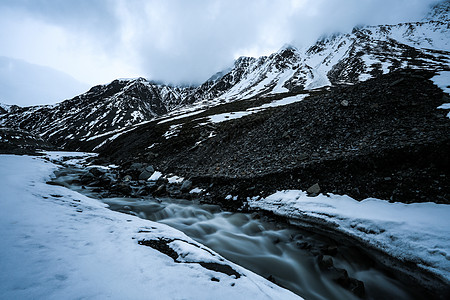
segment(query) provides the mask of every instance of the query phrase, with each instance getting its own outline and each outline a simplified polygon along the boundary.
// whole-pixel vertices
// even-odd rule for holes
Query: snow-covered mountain
[[[0,126],[18,128],[37,133],[59,146],[66,146],[77,140],[91,140],[95,136],[123,129],[165,114],[182,106],[206,101],[212,105],[235,100],[269,96],[276,94],[295,94],[303,91],[343,84],[352,84],[402,68],[425,69],[435,71],[450,70],[450,23],[449,19],[450,1],[443,1],[432,9],[420,22],[404,23],[393,25],[368,26],[354,29],[351,33],[338,33],[321,38],[314,45],[301,49],[288,45],[281,48],[278,52],[257,58],[249,57],[242,57],[236,60],[233,67],[218,73],[198,87],[178,87],[150,82],[143,78],[115,80],[111,84],[96,86],[81,95],[53,106],[36,106],[24,108],[17,108],[6,114],[4,110],[0,110]]]
[[[116,80],[106,85],[99,85],[92,88],[87,92],[72,99],[64,101],[56,105],[36,106],[22,108],[17,107],[6,115],[0,116],[0,125],[4,127],[20,128],[28,131],[40,133],[41,136],[58,145],[64,146],[74,140],[87,139],[93,136],[132,125],[166,113],[178,106],[188,90],[184,88],[173,87],[152,83],[142,78]]]
[[[314,89],[330,85],[354,83],[360,81],[401,68],[422,68],[434,70],[448,70],[450,62],[450,23],[449,19],[450,1],[445,1],[434,7],[428,15],[421,22],[405,23],[390,25],[368,26],[354,29],[351,33],[343,34],[339,33],[321,38],[312,46],[300,49],[287,45],[268,57],[264,56],[259,58],[243,57],[239,58],[232,69],[221,77],[208,81],[198,88],[194,100],[205,98],[242,99],[263,95]]]

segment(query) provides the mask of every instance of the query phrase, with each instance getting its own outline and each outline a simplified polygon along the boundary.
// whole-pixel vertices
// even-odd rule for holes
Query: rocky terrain
[[[0,128],[0,154],[35,154],[37,150],[53,150],[56,148],[54,146],[45,141],[39,136],[35,134],[27,132],[23,130],[18,130],[7,128]]]
[[[284,106],[274,107],[239,118],[216,123],[208,121],[211,116],[219,115],[223,111],[245,111],[248,101],[233,102],[197,115],[165,122],[150,122],[118,137],[102,149],[101,156],[123,167],[124,172],[135,162],[144,163],[165,174],[171,173],[190,179],[194,184],[206,189],[218,201],[223,201],[228,194],[239,195],[243,201],[249,196],[263,195],[282,189],[298,189],[307,190],[315,184],[317,191],[351,195],[356,198],[376,197],[392,201],[449,203],[449,181],[450,119],[446,117],[446,112],[436,108],[450,99],[428,79],[435,74],[426,71],[404,70],[384,75],[353,86],[338,87],[314,93],[301,101]],[[255,98],[252,105],[270,102],[274,99]],[[139,173],[135,173],[130,179],[138,180]],[[242,205],[242,201],[231,201],[233,205]]]
[[[196,87],[173,86],[152,82],[143,78],[115,80],[109,84],[96,86],[85,93],[72,99],[53,105],[26,107],[0,108],[0,126],[25,130],[39,135],[56,146],[71,150],[97,150],[113,138],[117,134],[123,133],[140,123],[150,121],[184,109],[196,110],[205,109],[229,102],[259,98],[281,98],[287,94],[295,94],[307,91],[309,92],[329,86],[336,86],[361,82],[396,70],[407,69],[422,69],[438,72],[449,70],[450,54],[449,10],[450,6],[449,1],[443,1],[433,8],[427,16],[420,21],[390,25],[368,26],[356,28],[350,33],[341,33],[322,37],[312,46],[299,49],[289,45],[284,46],[278,52],[257,58],[243,57],[237,59],[232,67],[216,74],[202,84]]]
[[[18,128],[37,133],[50,142],[59,147],[72,148],[77,147],[78,143],[88,140],[94,136],[119,129],[151,119],[156,116],[164,114],[180,105],[182,98],[187,89],[162,85],[150,82],[142,78],[128,79],[116,80],[106,85],[99,85],[92,88],[87,92],[74,98],[55,105],[24,107],[25,108],[15,106],[11,111],[0,115],[0,123],[5,127]]]

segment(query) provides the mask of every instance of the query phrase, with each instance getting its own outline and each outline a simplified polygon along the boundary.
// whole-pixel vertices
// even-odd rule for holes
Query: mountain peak
[[[450,0],[445,0],[438,3],[433,6],[428,14],[425,19],[427,21],[431,20],[435,21],[448,22],[450,21],[449,17],[450,13]]]

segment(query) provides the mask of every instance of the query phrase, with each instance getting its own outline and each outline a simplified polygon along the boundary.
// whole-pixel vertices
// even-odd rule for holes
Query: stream
[[[318,257],[325,249],[330,249],[334,267],[347,270],[349,276],[363,281],[365,289],[365,299],[420,299],[421,295],[416,294],[411,287],[406,286],[385,271],[355,246],[339,244],[331,238],[322,236],[300,228],[288,225],[284,222],[277,222],[258,213],[226,212],[216,205],[204,204],[195,201],[178,199],[146,197],[142,198],[104,198],[100,200],[109,205],[112,210],[135,215],[141,218],[166,224],[183,232],[190,237],[212,249],[227,259],[279,284],[306,299],[360,299],[352,293],[337,284],[331,275],[319,268]],[[56,173],[56,181],[88,196],[96,198],[101,198],[89,188],[85,189],[72,183],[79,171],[66,169]]]

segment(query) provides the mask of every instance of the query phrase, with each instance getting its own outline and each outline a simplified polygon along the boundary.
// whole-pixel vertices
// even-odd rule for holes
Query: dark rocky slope
[[[9,113],[0,114],[0,126],[19,129],[36,133],[53,144],[66,149],[77,149],[79,145],[97,135],[115,131],[153,118],[164,114],[178,106],[181,102],[189,88],[182,88],[163,85],[150,82],[143,78],[129,79],[116,80],[106,85],[95,86],[85,93],[55,105],[49,105],[25,107],[14,107]]]
[[[207,115],[232,110],[243,110],[249,101],[236,102],[217,107],[203,114],[162,124],[152,122],[137,128],[104,147],[101,155],[120,164],[125,168],[133,162],[139,161],[151,164],[165,173],[173,173],[192,179],[194,184],[202,186],[218,201],[222,201],[227,194],[240,195],[240,199],[250,196],[270,193],[282,189],[306,189],[318,182],[322,192],[331,192],[350,195],[356,198],[375,197],[394,201],[450,203],[450,165],[448,153],[450,153],[450,119],[446,117],[446,112],[436,108],[443,103],[450,102],[448,97],[428,79],[434,74],[426,71],[404,70],[381,76],[353,86],[343,86],[315,93],[303,101],[282,107],[276,107],[238,119],[204,125]],[[177,135],[167,138],[163,135],[174,124],[179,125]],[[257,98],[251,101],[267,103],[268,99]]]
[[[36,154],[36,150],[55,150],[55,148],[51,145],[45,141],[39,136],[22,130],[18,130],[7,128],[0,128],[0,154],[16,154],[20,155],[27,154]]]

